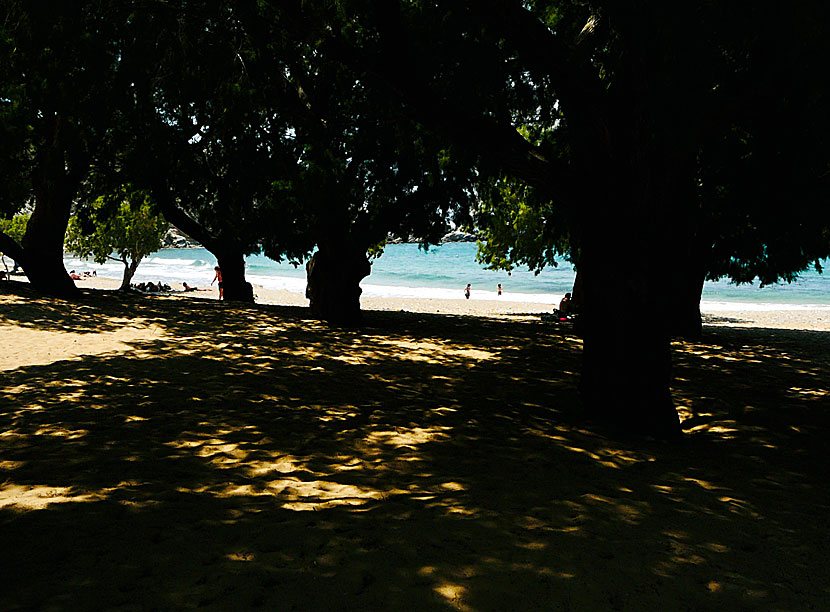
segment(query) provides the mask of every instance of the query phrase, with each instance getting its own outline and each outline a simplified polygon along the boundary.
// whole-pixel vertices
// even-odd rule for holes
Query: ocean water
[[[414,244],[388,244],[381,256],[373,261],[372,272],[361,284],[364,297],[395,297],[462,298],[466,283],[472,284],[471,299],[499,299],[510,301],[556,304],[565,292],[571,291],[575,274],[571,265],[563,260],[557,267],[546,268],[538,276],[526,269],[517,269],[511,273],[487,270],[475,261],[477,246],[473,243],[449,243],[424,251]],[[804,272],[796,282],[759,288],[757,284],[737,286],[726,281],[706,282],[702,300],[709,310],[750,309],[799,309],[819,306],[830,308],[830,261],[825,261],[828,272],[821,274],[812,269]],[[208,287],[213,277],[216,259],[204,248],[161,250],[145,258],[139,266],[133,282],[164,281],[179,290],[183,281],[198,287]],[[286,290],[303,294],[305,289],[305,270],[303,266],[295,267],[287,263],[277,263],[263,256],[251,256],[246,259],[248,281],[266,288]],[[115,262],[100,265],[67,256],[64,260],[68,270],[96,270],[98,275],[120,279],[123,274],[123,266]],[[620,269],[620,274],[642,274],[636,265],[627,264]],[[501,282],[503,289],[502,298],[497,297],[497,286]]]

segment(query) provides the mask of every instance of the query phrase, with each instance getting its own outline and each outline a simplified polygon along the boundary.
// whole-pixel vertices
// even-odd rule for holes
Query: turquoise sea
[[[449,243],[424,251],[415,244],[388,244],[381,257],[374,260],[371,275],[362,281],[363,295],[371,297],[412,297],[461,298],[467,282],[472,285],[472,299],[497,299],[497,284],[502,283],[504,300],[554,304],[572,287],[575,274],[570,264],[562,260],[557,267],[547,268],[537,275],[526,269],[517,269],[511,273],[487,270],[475,261],[477,246],[473,243]],[[702,300],[711,308],[734,308],[738,306],[755,309],[796,308],[816,306],[830,307],[830,269],[822,275],[810,268],[796,282],[759,288],[757,284],[737,286],[726,281],[706,283]],[[134,281],[162,281],[180,289],[182,280],[200,287],[208,286],[213,277],[214,258],[205,248],[166,249],[148,256],[139,267]],[[251,282],[269,289],[283,289],[303,294],[305,286],[305,271],[303,266],[296,268],[286,263],[279,264],[263,256],[247,257],[247,275]],[[95,264],[67,256],[65,262],[67,269],[86,270],[96,269],[99,275],[120,279],[124,269],[119,263]],[[615,262],[621,274],[643,274],[634,257],[622,264]],[[823,265],[830,268],[830,261],[824,260]]]

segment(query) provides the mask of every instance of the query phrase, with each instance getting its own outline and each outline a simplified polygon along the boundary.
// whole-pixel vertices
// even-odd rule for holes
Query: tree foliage
[[[94,166],[107,163],[108,151],[129,79],[118,47],[131,3],[86,0],[82,2],[49,3],[37,2],[5,2],[0,9],[0,171],[3,183],[0,193],[0,212],[9,216],[31,203],[32,215],[20,245],[0,232],[0,242],[19,261],[33,285],[46,292],[72,296],[77,291],[63,268],[63,240],[72,205]]]
[[[435,1],[371,3],[354,0],[344,3],[358,27],[350,30],[355,50],[392,95],[403,101],[419,118],[478,156],[485,184],[479,191],[487,200],[478,219],[494,242],[484,253],[498,267],[528,262],[536,268],[552,261],[556,252],[569,252],[584,278],[585,402],[597,414],[662,436],[678,432],[678,419],[671,407],[669,335],[682,312],[691,332],[700,327],[699,293],[705,275],[784,277],[826,251],[827,206],[827,148],[820,146],[826,132],[827,71],[816,76],[816,58],[826,56],[827,6],[810,1],[772,26],[769,16],[781,13],[769,2],[751,6],[693,1],[636,3],[492,0],[473,4]],[[617,274],[610,262],[639,249],[648,268],[641,276]],[[617,305],[622,298],[633,312],[648,312],[648,320],[635,331],[619,321]],[[794,65],[800,83],[793,89],[787,70]],[[820,129],[812,135],[804,130],[811,122]]]
[[[758,279],[763,284],[794,280],[800,271],[830,255],[827,230],[830,225],[830,213],[824,203],[830,193],[827,147],[828,122],[825,110],[830,93],[825,71],[815,71],[815,58],[824,54],[828,16],[826,6],[812,1],[782,16],[772,28],[768,3],[745,6],[686,2],[690,22],[683,23],[648,5],[628,16],[602,3],[587,7],[562,3],[532,4],[532,10],[577,57],[590,53],[589,64],[612,99],[633,86],[624,82],[632,76],[631,60],[656,46],[648,74],[640,77],[638,112],[648,114],[650,140],[664,139],[669,149],[686,150],[691,163],[686,178],[694,208],[688,223],[694,234],[692,256],[701,268],[700,275],[712,279],[727,277],[740,284]],[[560,207],[544,193],[526,192],[526,206],[520,206],[512,189],[509,197],[499,187],[483,190],[479,233],[486,238],[481,252],[485,262],[505,268],[524,263],[533,268],[554,262],[549,249],[560,252],[563,233],[575,248],[580,234],[568,207]],[[531,126],[546,133],[545,144],[566,160],[579,145],[565,105],[558,117],[553,113],[541,127],[537,116],[531,123],[513,123],[540,150],[540,139],[526,133]],[[642,48],[629,43],[631,33],[647,30],[651,23],[655,29],[639,38]],[[691,42],[675,51],[669,37]],[[527,208],[537,211],[534,225],[528,225]],[[682,106],[662,101],[683,99]],[[502,218],[511,210],[514,222]],[[638,115],[630,114],[634,126]],[[656,169],[667,162],[657,160]]]
[[[163,237],[169,226],[162,216],[155,213],[153,205],[146,195],[139,193],[132,193],[115,206],[114,211],[105,197],[101,197],[80,211],[70,219],[65,246],[68,251],[82,258],[91,258],[100,265],[110,260],[120,262],[125,266],[120,290],[129,289],[131,281],[142,259],[161,248]]]
[[[573,260],[584,278],[585,400],[597,415],[614,419],[618,413],[656,436],[678,433],[678,421],[671,404],[669,338],[680,313],[700,331],[699,300],[703,279],[728,275],[738,281],[787,279],[828,253],[830,150],[827,146],[830,73],[816,62],[828,54],[828,5],[810,0],[787,12],[767,1],[748,5],[690,0],[628,4],[558,0],[485,0],[471,4],[455,0],[240,3],[225,1],[140,4],[89,0],[37,15],[32,3],[7,3],[1,20],[0,167],[6,189],[0,202],[6,217],[34,197],[35,207],[19,254],[30,278],[45,287],[57,268],[68,212],[82,185],[129,184],[149,190],[170,221],[205,244],[221,260],[227,287],[243,287],[245,254],[262,250],[275,259],[303,260],[315,244],[327,262],[314,273],[353,301],[367,255],[390,232],[434,241],[450,222],[469,223],[467,208],[476,195],[484,200],[475,219],[489,240],[481,255],[502,268],[525,262],[536,270],[563,255]],[[608,263],[633,249],[640,250],[649,271],[641,275],[619,275]],[[619,320],[616,302],[622,298],[630,310],[649,314],[636,331]],[[20,248],[7,234],[0,234],[3,247]]]
[[[30,213],[23,213],[12,216],[10,219],[0,219],[0,230],[17,243],[21,242],[25,234],[27,225],[30,217]]]

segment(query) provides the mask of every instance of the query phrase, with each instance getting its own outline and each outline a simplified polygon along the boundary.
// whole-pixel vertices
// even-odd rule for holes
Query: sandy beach
[[[674,342],[674,396],[689,437],[684,444],[668,445],[610,438],[582,417],[579,408],[580,341],[569,328],[540,321],[550,305],[472,300],[363,300],[366,323],[360,330],[335,328],[310,319],[302,295],[257,289],[257,305],[237,306],[217,301],[216,291],[164,296],[120,295],[117,281],[99,278],[79,282],[84,296],[76,302],[38,298],[23,282],[0,283],[0,539],[2,543],[0,610],[673,610],[830,610],[830,574],[826,563],[830,498],[826,490],[826,440],[830,423],[830,310],[731,311],[720,308],[705,312],[705,338],[698,343]]]
[[[495,300],[465,299],[461,297],[455,300],[384,298],[364,298],[360,299],[362,308],[368,310],[479,316],[517,319],[537,319],[541,313],[552,311],[550,304]],[[701,307],[705,324],[715,326],[742,327],[759,327],[775,329],[830,331],[830,307],[745,309],[742,304],[717,303],[711,304],[704,302]],[[309,301],[301,294],[287,291],[269,290],[255,284],[256,301],[260,304],[306,307]],[[76,282],[80,288],[111,290],[117,289],[120,285],[119,280],[97,277],[93,277]],[[207,286],[208,291],[184,293],[176,291],[175,296],[204,299],[218,299],[218,289]]]

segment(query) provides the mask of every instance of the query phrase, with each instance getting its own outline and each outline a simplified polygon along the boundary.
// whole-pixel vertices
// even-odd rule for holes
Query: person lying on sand
[[[84,278],[83,277],[79,275],[74,271],[76,270],[72,270],[71,272],[70,270],[70,276],[72,280],[81,280]]]
[[[197,287],[193,286],[189,286],[186,282],[183,282],[182,284],[184,288],[184,292],[197,291],[208,291],[208,289],[201,289]]]

